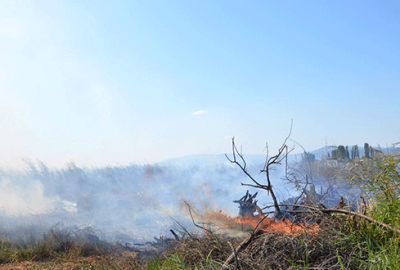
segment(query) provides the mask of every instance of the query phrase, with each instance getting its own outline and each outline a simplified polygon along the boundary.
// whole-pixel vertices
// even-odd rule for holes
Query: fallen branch
[[[352,211],[342,209],[332,208],[327,208],[323,209],[311,206],[305,205],[282,204],[281,204],[278,206],[291,206],[302,207],[310,209],[315,211],[319,211],[325,213],[343,213],[345,214],[357,216],[364,219],[388,229],[392,230],[398,233],[400,233],[400,229],[394,228],[393,226],[389,225],[370,217],[363,214]]]
[[[229,264],[233,263],[232,262],[240,251],[247,247],[250,242],[255,238],[253,237],[260,235],[263,231],[260,229],[258,229],[255,231],[240,243],[234,250],[226,260],[223,265],[222,268],[228,268]]]
[[[227,242],[231,248],[234,255],[235,262],[236,266],[236,269],[239,269],[239,267],[237,255],[236,251],[233,246],[230,242],[230,241]]]
[[[247,247],[247,246],[254,238],[254,237],[259,235],[263,232],[261,228],[258,228],[261,223],[268,217],[266,216],[264,216],[257,224],[254,229],[252,233],[246,239],[241,242],[237,248],[233,250],[233,251],[223,264],[223,268],[227,268],[230,263],[231,263],[233,258],[235,258],[236,261],[237,259],[237,254],[242,250]]]

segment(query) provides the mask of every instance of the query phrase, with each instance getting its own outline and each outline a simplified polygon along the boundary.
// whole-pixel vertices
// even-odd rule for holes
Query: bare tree
[[[267,184],[262,184],[258,181],[248,172],[246,167],[247,165],[242,153],[238,151],[235,142],[235,137],[232,138],[232,151],[233,159],[229,158],[225,153],[226,158],[232,163],[236,164],[251,180],[254,184],[250,184],[240,183],[244,186],[248,186],[261,189],[266,190],[268,195],[270,194],[272,198],[274,203],[275,213],[278,217],[282,215],[280,208],[271,183],[270,175],[270,171],[272,168],[272,166],[281,165],[284,161],[286,166],[285,171],[287,171],[287,155],[294,149],[287,146],[287,142],[291,134],[293,121],[290,128],[289,136],[288,135],[279,149],[277,154],[273,156],[269,157],[268,150],[268,143],[266,147],[267,154],[264,166],[260,171],[260,173],[265,173],[267,182]]]
[[[301,198],[301,204],[311,204],[309,205],[325,204],[329,207],[336,203],[343,194],[339,192],[348,192],[349,190],[345,188],[347,181],[342,181],[347,177],[342,177],[341,172],[345,167],[344,164],[340,166],[340,164],[329,163],[329,158],[321,157],[321,160],[316,160],[314,155],[306,151],[302,145],[292,139],[292,141],[303,150],[302,158],[300,162],[296,162],[292,161],[289,165],[289,168],[285,180],[289,183],[293,184],[299,193],[301,194],[292,202],[295,206]],[[316,188],[317,186],[321,189],[317,192]],[[347,195],[351,195],[350,193],[346,193]],[[294,206],[292,210],[296,210]]]

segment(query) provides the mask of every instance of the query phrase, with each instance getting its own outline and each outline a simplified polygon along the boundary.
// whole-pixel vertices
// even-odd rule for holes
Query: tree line
[[[350,152],[348,146],[339,145],[339,146],[330,153],[328,151],[328,158],[336,159],[340,159],[344,160],[347,159],[355,160],[356,158],[361,159],[358,145],[356,145],[352,146]],[[364,156],[362,157],[373,159],[377,151],[380,151],[371,147],[368,143],[364,143]]]

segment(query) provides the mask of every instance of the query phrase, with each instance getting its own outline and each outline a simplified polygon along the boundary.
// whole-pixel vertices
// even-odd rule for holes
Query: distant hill
[[[195,166],[202,167],[206,167],[222,165],[237,167],[233,164],[231,164],[224,154],[200,154],[198,155],[192,155],[174,158],[163,161],[155,164],[161,166],[173,166],[182,168],[186,168]],[[266,159],[266,155],[262,154],[243,154],[243,155],[248,166],[263,165]],[[327,157],[329,152],[330,153],[338,147],[331,145],[332,146],[327,146],[311,151],[306,151],[311,154],[314,154],[316,159],[320,160]],[[288,157],[288,161],[301,161],[303,153],[298,153],[294,154],[290,154]],[[400,148],[389,147],[385,147],[371,146],[376,149],[380,149],[384,153],[392,153],[395,149],[399,150]],[[364,156],[364,144],[358,144],[360,157]],[[232,154],[230,152],[227,157],[232,158]],[[354,145],[349,145],[349,152]]]
[[[224,154],[202,154],[200,155],[193,155],[175,158],[170,159],[157,163],[157,165],[164,166],[188,167],[194,166],[198,166],[202,167],[207,166],[223,165],[230,166],[236,166],[229,161]],[[245,160],[248,165],[253,164],[251,165],[258,164],[263,164],[265,161],[265,155],[244,155]],[[231,154],[227,157],[232,158]]]

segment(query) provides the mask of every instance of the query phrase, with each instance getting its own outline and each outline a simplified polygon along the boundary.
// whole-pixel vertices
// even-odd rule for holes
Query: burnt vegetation
[[[250,182],[241,185],[258,189],[261,194],[247,192],[243,197],[235,201],[239,206],[239,215],[234,221],[241,224],[254,221],[247,231],[247,237],[227,237],[211,230],[209,225],[202,236],[184,238],[158,261],[157,269],[169,269],[168,264],[179,265],[183,269],[398,269],[400,256],[400,220],[399,193],[400,155],[395,151],[385,154],[379,149],[372,149],[369,145],[365,145],[365,156],[360,158],[358,148],[353,148],[351,156],[344,154],[349,152],[348,147],[340,147],[333,150],[334,158],[329,157],[318,162],[313,155],[305,151],[301,162],[287,166],[287,156],[291,149],[287,146],[288,136],[276,155],[266,158],[265,165],[260,171],[265,177],[263,182],[249,174],[243,154],[237,150],[234,138],[232,138],[232,155],[227,157],[229,161],[235,164],[248,176]],[[278,201],[269,172],[276,165],[282,165],[286,167],[284,180],[293,185],[298,191],[299,195],[282,202]],[[256,195],[271,196],[273,203],[262,208],[257,204]],[[283,229],[275,229],[277,224],[288,225]],[[297,225],[303,229],[300,233],[294,229]],[[342,158],[336,158],[339,152]]]
[[[183,202],[198,233],[192,232],[176,220],[176,227],[167,235],[142,244],[110,243],[101,239],[101,232],[89,227],[81,228],[68,228],[59,223],[39,239],[13,239],[1,234],[0,247],[0,269],[18,268],[87,269],[398,269],[400,258],[400,155],[396,151],[384,153],[365,144],[365,157],[360,157],[358,148],[338,147],[324,160],[317,160],[314,155],[304,151],[301,161],[288,164],[288,155],[294,149],[288,146],[289,134],[274,156],[267,156],[258,176],[253,176],[248,172],[245,158],[238,149],[232,137],[232,154],[226,156],[229,161],[239,167],[248,178],[250,182],[240,184],[257,192],[247,191],[244,196],[232,202],[239,205],[238,217],[232,217],[220,212],[199,213],[189,202]],[[275,181],[285,181],[295,188],[297,195],[284,201],[279,200],[273,185]],[[285,166],[284,179],[272,179],[271,172],[275,166]],[[263,205],[259,202],[267,199],[273,203]]]

